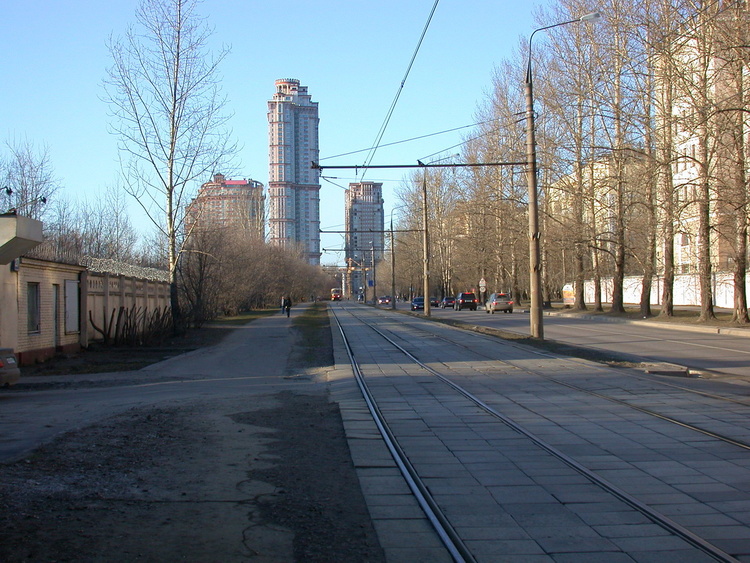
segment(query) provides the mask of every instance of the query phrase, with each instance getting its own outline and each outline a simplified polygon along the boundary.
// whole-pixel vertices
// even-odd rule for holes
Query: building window
[[[38,282],[29,282],[27,286],[27,327],[29,333],[37,333],[41,331],[40,312],[40,287]]]

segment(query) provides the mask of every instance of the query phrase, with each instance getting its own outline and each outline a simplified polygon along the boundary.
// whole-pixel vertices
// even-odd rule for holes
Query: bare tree
[[[48,208],[49,220],[44,222],[44,244],[52,259],[77,261],[82,254],[83,243],[81,233],[78,227],[79,219],[78,205],[63,196],[54,198]]]
[[[430,268],[438,275],[434,276],[439,283],[437,291],[441,297],[452,294],[453,262],[457,228],[456,229],[455,212],[456,204],[459,197],[455,182],[455,172],[444,169],[436,169],[433,174],[428,174],[428,184],[431,196],[429,232],[431,236],[430,246],[435,264]]]
[[[133,258],[133,253],[138,240],[138,236],[129,219],[126,207],[126,195],[121,191],[113,187],[107,187],[104,192],[91,202],[83,201],[79,207],[77,223],[82,236],[83,243],[82,252],[87,255],[96,257],[107,258],[123,262],[130,262]]]
[[[678,71],[674,76],[676,83],[674,106],[678,143],[682,154],[678,160],[678,168],[682,169],[678,181],[682,186],[682,216],[686,224],[693,223],[695,228],[686,227],[682,236],[697,241],[697,266],[700,290],[700,322],[715,318],[713,299],[713,281],[715,250],[711,242],[715,235],[718,194],[716,181],[717,161],[716,129],[717,125],[716,100],[713,93],[716,86],[715,66],[716,61],[715,20],[717,5],[710,5],[704,11],[698,1],[694,19],[675,40],[679,45],[676,54]]]
[[[461,189],[465,199],[471,202],[469,208],[464,207],[463,214],[476,213],[478,231],[475,236],[465,237],[480,251],[476,259],[482,268],[475,277],[484,277],[487,283],[487,295],[495,291],[511,291],[517,301],[521,298],[521,286],[528,288],[528,276],[523,265],[528,250],[527,189],[521,168],[489,166],[469,169],[463,172]],[[522,75],[520,65],[506,62],[494,71],[492,95],[478,110],[479,134],[464,145],[463,153],[465,162],[497,162],[521,160],[518,139],[523,138],[523,129],[517,121],[523,99],[518,81],[513,78]],[[457,264],[468,254],[463,250],[456,260]]]
[[[551,33],[556,39],[548,44],[552,54],[544,58],[535,53],[540,65],[545,65],[547,78],[539,88],[540,106],[546,109],[544,135],[539,135],[540,145],[548,148],[541,152],[543,160],[542,171],[548,171],[547,196],[545,205],[550,212],[548,224],[556,224],[565,248],[570,249],[573,260],[571,274],[575,281],[575,309],[586,310],[584,284],[588,265],[594,280],[595,311],[601,310],[601,220],[597,195],[601,185],[595,172],[596,148],[600,143],[597,131],[601,131],[599,103],[596,92],[601,88],[602,74],[591,60],[602,47],[597,35],[598,26],[576,25],[559,27]],[[553,21],[570,20],[589,10],[574,0],[560,4],[553,17]],[[547,234],[548,245],[553,239]]]
[[[675,232],[677,212],[674,178],[674,167],[676,160],[675,137],[676,125],[673,113],[675,101],[677,81],[675,75],[679,72],[676,51],[677,45],[675,39],[681,18],[675,17],[676,9],[671,5],[670,0],[653,0],[642,12],[644,17],[643,26],[649,51],[649,63],[653,86],[651,107],[654,115],[651,131],[653,138],[657,188],[656,197],[660,226],[662,265],[662,284],[660,317],[673,317],[674,311],[675,249]]]
[[[179,268],[181,294],[187,306],[186,317],[192,326],[199,327],[206,321],[219,314],[220,298],[225,278],[222,274],[222,262],[226,253],[221,251],[227,247],[225,233],[220,230],[199,230],[192,233],[190,239]],[[230,312],[225,307],[224,313]]]
[[[213,32],[196,12],[197,0],[143,0],[136,12],[137,25],[128,29],[124,38],[110,40],[108,47],[114,63],[105,82],[106,100],[110,105],[113,117],[111,129],[120,138],[120,148],[127,156],[123,161],[123,174],[127,192],[135,198],[166,239],[171,286],[171,304],[175,330],[180,328],[177,268],[182,245],[183,210],[189,199],[188,189],[195,182],[219,169],[219,165],[236,151],[225,128],[230,117],[225,113],[226,99],[220,94],[218,69],[229,50],[223,49],[213,57],[208,51],[208,41]]]
[[[14,210],[23,215],[40,220],[44,218],[46,210],[45,204],[58,189],[60,185],[55,177],[47,147],[37,151],[33,143],[28,140],[18,141],[6,141],[8,155],[0,161],[0,174],[3,190],[0,194],[4,203],[0,204],[0,212]]]
[[[136,263],[141,266],[164,270],[168,268],[167,261],[168,254],[167,251],[167,239],[162,230],[156,227],[145,234],[134,251],[135,259]]]
[[[734,302],[733,321],[739,324],[750,324],[746,285],[747,281],[748,225],[750,214],[748,195],[748,146],[747,141],[748,115],[747,70],[750,59],[747,47],[750,37],[748,30],[748,21],[750,17],[745,6],[731,4],[717,17],[716,26],[717,57],[714,63],[715,71],[719,77],[717,84],[717,159],[722,171],[716,178],[722,192],[718,206],[723,220],[719,221],[718,232],[727,242],[727,254],[720,252],[720,264],[726,263],[726,267],[733,270],[734,284]]]
[[[60,197],[55,198],[48,210],[49,221],[45,221],[45,243],[52,255],[59,258],[76,260],[83,256],[111,259],[121,262],[133,262],[138,236],[128,217],[123,193],[113,188],[108,188],[105,192],[91,202],[86,201],[72,202]]]

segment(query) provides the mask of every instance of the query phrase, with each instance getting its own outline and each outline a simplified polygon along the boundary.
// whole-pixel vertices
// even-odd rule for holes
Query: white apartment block
[[[280,79],[275,82],[276,92],[268,103],[269,141],[269,178],[268,189],[269,221],[269,242],[273,245],[298,250],[310,264],[319,265],[321,256],[320,243],[320,194],[319,171],[312,168],[312,162],[317,162],[319,158],[318,124],[318,103],[312,101],[306,86],[301,86],[298,79]]]
[[[349,187],[345,192],[345,223],[346,227],[345,244],[345,259],[351,273],[350,279],[352,294],[357,294],[374,280],[374,268],[378,261],[382,259],[385,241],[384,230],[384,213],[382,193],[382,183],[367,182],[349,183]]]
[[[711,268],[715,271],[732,271],[737,250],[736,241],[742,221],[737,219],[736,212],[745,203],[748,177],[747,147],[750,142],[750,117],[748,113],[746,86],[750,73],[746,58],[737,57],[736,38],[750,20],[747,5],[719,2],[714,8],[718,11],[706,22],[716,26],[712,33],[701,28],[707,23],[699,19],[695,29],[675,41],[677,77],[668,82],[656,81],[657,92],[661,94],[671,85],[672,104],[668,111],[675,154],[672,160],[672,175],[676,210],[674,251],[676,273],[694,273],[699,270],[701,245],[705,243],[709,250]],[[701,219],[709,224],[709,229],[701,229]]]

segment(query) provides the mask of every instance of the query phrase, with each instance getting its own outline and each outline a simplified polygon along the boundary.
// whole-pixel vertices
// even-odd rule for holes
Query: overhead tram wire
[[[359,153],[372,150],[368,148],[348,152],[321,158],[319,161],[313,163],[313,167],[321,171],[327,168],[334,168],[355,169],[357,176],[349,179],[357,181],[360,169],[364,170],[364,166],[348,166],[342,167],[334,166],[320,165],[321,161]],[[381,145],[383,147],[404,143],[467,128],[494,122],[497,119],[491,119],[472,124],[412,138]],[[421,158],[419,161],[424,161],[434,156],[456,148],[486,136],[499,130],[499,128],[494,128],[489,131],[468,138],[461,142]],[[348,189],[331,180],[341,180],[346,178],[331,176],[321,176],[321,178],[338,187],[344,189]],[[393,166],[386,166],[382,167],[370,165],[366,168],[393,168]],[[488,163],[487,165],[494,166],[508,164],[506,163]],[[397,166],[400,167],[412,167],[410,166]]]
[[[496,119],[489,120],[453,128],[433,133],[430,133],[411,138],[380,145],[380,147],[386,147],[409,142],[426,138],[456,131],[489,123],[496,121]],[[368,147],[370,148],[360,149],[348,152],[320,158],[320,161],[347,156],[373,150],[374,147]]]
[[[385,119],[367,156],[363,165],[363,177],[376,152],[395,109],[397,103],[405,84],[430,24],[437,7],[439,0],[435,0],[432,8],[419,40],[393,101],[388,111]]]
[[[417,164],[399,164],[371,165],[367,168],[374,169],[412,169],[417,168],[421,169],[430,168],[469,168],[498,166],[503,167],[522,166],[526,165],[526,161],[483,162],[475,163],[460,163],[438,164],[424,163],[418,160]],[[360,165],[329,165],[323,166],[316,162],[312,162],[312,168],[321,171],[328,169],[351,170],[357,171],[363,167]]]

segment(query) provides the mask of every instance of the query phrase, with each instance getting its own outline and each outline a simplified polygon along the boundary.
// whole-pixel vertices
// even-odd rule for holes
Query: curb
[[[689,332],[697,332],[709,334],[720,334],[724,335],[750,338],[750,329],[726,327],[700,326],[688,325],[677,323],[664,323],[625,319],[609,317],[602,315],[583,315],[549,311],[545,311],[543,316],[558,316],[569,317],[602,322],[629,324],[657,328],[664,328]]]

